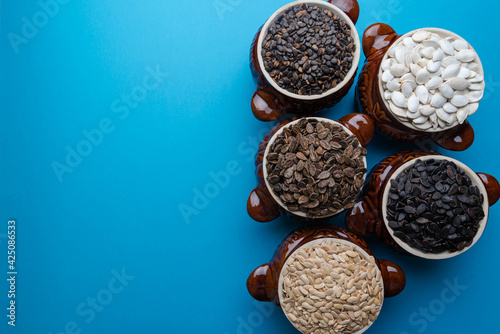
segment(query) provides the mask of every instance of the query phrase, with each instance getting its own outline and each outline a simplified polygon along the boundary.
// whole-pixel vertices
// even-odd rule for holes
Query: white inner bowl
[[[293,251],[295,252],[299,250],[313,245],[322,243],[325,240],[331,240],[338,244],[346,245],[354,247],[356,251],[360,253],[364,260],[369,261],[371,256],[363,249],[357,245],[349,241],[343,239],[331,238],[321,238],[309,242],[301,246]],[[293,322],[289,318],[286,311],[283,307],[283,281],[284,279],[283,270],[287,265],[288,260],[293,253],[291,253],[285,262],[282,268],[279,276],[278,291],[280,303],[280,308],[281,306],[283,312],[293,326]],[[382,284],[382,298],[380,307],[380,311],[382,309],[384,300],[384,290],[383,277],[384,276],[380,275],[380,280]],[[369,321],[369,324],[361,330],[351,334],[360,334],[366,331],[374,323]],[[381,271],[376,264],[377,272]]]
[[[305,118],[301,118],[291,122],[284,126],[275,133],[269,141],[264,153],[263,162],[263,173],[265,184],[271,195],[274,200],[285,210],[297,216],[306,218],[317,219],[325,218],[333,216],[338,214],[345,210],[345,209],[338,210],[338,211],[328,215],[324,216],[318,216],[310,217],[305,213],[301,211],[290,211],[280,198],[275,194],[273,189],[268,182],[267,177],[268,176],[267,169],[267,157],[269,153],[271,147],[275,141],[278,136],[282,133],[284,129],[292,126],[300,121]],[[336,121],[331,120],[326,118],[318,117],[306,117],[306,119],[314,119],[320,122],[324,122],[339,125],[344,129],[348,135],[354,135],[351,131],[342,124]],[[367,168],[366,156],[363,157],[364,163],[364,167]],[[366,171],[363,176],[363,180],[366,181]]]
[[[345,85],[356,73],[361,53],[361,45],[358,33],[352,20],[341,10],[337,7],[323,0],[298,0],[290,3],[280,8],[268,19],[262,28],[257,43],[257,57],[260,68],[267,82],[275,89],[282,94],[286,96],[300,100],[316,100],[332,94],[342,89]],[[279,15],[286,11],[291,7],[303,4],[303,3],[307,3],[308,5],[317,6],[321,8],[326,9],[338,16],[349,25],[356,49],[354,53],[351,68],[346,75],[344,79],[333,88],[322,93],[323,94],[307,95],[299,95],[282,88],[276,83],[265,69],[262,54],[262,44],[268,32],[269,27]]]
[[[399,119],[397,115],[394,114],[389,105],[389,103],[384,97],[384,92],[382,78],[382,68],[381,64],[388,58],[388,54],[389,50],[398,45],[405,38],[413,35],[415,32],[423,30],[438,34],[441,38],[452,37],[458,39],[467,40],[456,34],[450,31],[443,29],[442,28],[430,28],[422,28],[411,31],[399,37],[391,46],[387,51],[384,56],[380,64],[378,74],[378,80],[379,92],[382,100],[384,101],[385,107],[397,121],[407,127],[420,132],[432,133],[444,131],[459,125],[458,120],[444,128],[440,127],[436,129],[431,128],[427,130],[418,129],[410,122],[404,122]],[[484,77],[484,72],[482,64],[479,56],[470,43],[469,42],[470,49],[475,51],[478,57],[473,61],[480,66],[476,72]]]
[[[437,260],[450,258],[461,254],[471,248],[480,238],[484,231],[488,217],[489,209],[489,204],[486,190],[482,182],[475,172],[474,172],[467,166],[461,162],[452,158],[436,155],[430,155],[413,159],[407,162],[400,167],[396,169],[384,188],[382,206],[383,221],[392,238],[394,239],[399,246],[411,254],[423,258]],[[467,176],[471,178],[472,184],[478,187],[480,192],[484,197],[484,201],[482,207],[486,216],[480,221],[480,226],[475,236],[474,236],[472,244],[460,251],[453,252],[447,251],[440,253],[426,253],[416,248],[414,248],[400,239],[394,236],[394,230],[388,226],[387,211],[387,206],[391,184],[390,180],[395,180],[399,175],[413,165],[419,158],[422,161],[427,161],[433,159],[438,161],[445,160],[454,162],[461,171],[464,171]]]

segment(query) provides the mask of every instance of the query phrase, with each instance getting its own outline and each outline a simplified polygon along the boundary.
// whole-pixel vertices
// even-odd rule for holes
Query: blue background
[[[259,138],[270,125],[257,121],[250,111],[250,99],[255,88],[249,69],[248,50],[255,32],[274,11],[287,3],[283,0],[155,1],[70,1],[45,23],[40,15],[41,7],[37,1],[1,1],[0,76],[0,255],[0,333],[58,333],[65,332],[96,333],[296,333],[277,307],[253,302],[246,290],[245,279],[255,267],[268,261],[285,235],[300,224],[284,217],[268,224],[255,223],[246,214],[246,198],[255,185],[253,158]],[[396,255],[377,240],[368,240],[376,256],[398,262],[407,273],[407,288],[399,296],[386,300],[380,317],[368,333],[494,333],[498,307],[488,302],[500,298],[498,283],[500,255],[498,242],[500,206],[490,210],[490,222],[482,238],[467,254],[445,261],[433,262]],[[478,112],[470,118],[476,133],[475,143],[465,152],[440,151],[467,163],[472,169],[500,176],[498,134],[498,100],[500,96],[500,67],[491,34],[498,28],[499,2],[487,1],[458,1],[406,0],[376,1],[360,0],[361,13],[357,26],[360,35],[369,24],[381,21],[391,24],[400,34],[421,27],[434,26],[449,29],[466,38],[480,54],[486,73],[486,92]],[[17,327],[7,326],[6,237],[8,220],[17,219]],[[224,172],[229,165],[233,172],[228,184],[213,190],[213,196],[187,219],[180,213],[183,206],[192,206],[196,194],[212,182],[211,173]],[[141,89],[149,70],[157,68],[169,75],[139,103],[127,105],[119,100]],[[369,146],[368,162],[370,168],[384,157],[414,145],[403,145],[378,137]],[[58,178],[53,162],[65,164],[67,152],[79,148],[92,151]],[[9,38],[22,33],[25,18],[32,23],[34,14],[42,27],[15,50]],[[323,115],[336,119],[353,111],[353,88],[346,99]],[[98,129],[103,119],[108,131],[97,144],[86,148],[84,130]],[[455,280],[467,289],[460,291],[453,302],[443,303],[441,293]],[[88,311],[87,299],[98,298],[106,303],[92,318],[78,313],[79,306]],[[109,282],[119,287],[112,273],[124,270],[130,278],[118,293],[109,292]],[[418,312],[431,306],[431,314],[426,320]],[[331,222],[343,226],[343,215]]]

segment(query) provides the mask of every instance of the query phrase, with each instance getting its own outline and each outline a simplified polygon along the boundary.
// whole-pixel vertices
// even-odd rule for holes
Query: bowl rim
[[[304,119],[313,119],[337,125],[340,125],[347,134],[355,136],[357,138],[347,127],[338,121],[337,121],[322,117],[316,117],[313,116],[309,117],[303,117],[286,124],[277,131],[275,133],[269,140],[266,148],[264,152],[262,164],[263,170],[263,176],[265,185],[273,199],[277,202],[279,206],[287,212],[300,217],[310,219],[322,219],[332,217],[341,213],[347,209],[343,208],[336,212],[323,216],[318,216],[312,217],[307,215],[301,211],[290,211],[278,196],[274,192],[267,179],[267,157],[269,153],[270,148],[278,136],[283,132],[285,128],[290,127],[296,124],[300,121]],[[366,155],[363,158],[365,168],[367,169],[367,164]],[[363,181],[366,182],[367,172],[365,172],[363,176]]]
[[[338,7],[324,0],[298,0],[285,5],[276,11],[270,16],[262,27],[257,43],[257,60],[262,73],[267,83],[273,88],[283,95],[299,100],[311,101],[312,100],[317,100],[331,95],[342,89],[356,74],[358,65],[361,57],[361,42],[357,31],[355,25],[346,13],[345,13]],[[337,86],[326,91],[321,94],[307,95],[300,95],[289,91],[279,86],[265,69],[262,54],[262,43],[272,22],[283,12],[294,6],[304,4],[315,5],[329,10],[345,21],[351,27],[351,36],[353,37],[356,48],[353,57],[351,69],[348,72],[343,80]]]
[[[411,159],[396,169],[388,180],[383,190],[382,197],[382,219],[387,230],[390,234],[392,239],[402,248],[409,253],[420,258],[435,260],[448,259],[459,255],[470,249],[477,242],[484,232],[487,222],[489,214],[489,203],[486,189],[479,176],[466,165],[456,159],[441,155],[427,155]],[[394,230],[388,226],[387,211],[387,204],[392,180],[396,179],[403,171],[405,171],[418,160],[427,161],[432,159],[437,160],[447,160],[455,163],[460,170],[464,171],[466,175],[470,177],[474,185],[478,186],[480,193],[484,195],[483,209],[485,216],[480,222],[480,227],[474,237],[471,245],[459,251],[454,252],[446,251],[439,253],[426,253],[418,249],[412,247],[400,239],[394,236]]]
[[[442,38],[451,37],[464,40],[468,43],[471,49],[475,52],[477,56],[475,62],[480,66],[476,72],[484,77],[484,71],[482,63],[478,53],[466,39],[455,33],[446,29],[431,27],[425,27],[423,28],[419,28],[406,33],[398,37],[387,50],[380,62],[377,74],[377,81],[380,95],[385,107],[393,118],[399,123],[415,131],[426,133],[436,133],[448,130],[461,125],[457,120],[453,123],[444,128],[439,128],[435,129],[431,128],[426,130],[419,129],[409,122],[400,120],[398,116],[394,114],[390,107],[389,102],[385,99],[382,80],[382,62],[386,60],[388,57],[389,50],[398,45],[404,38],[408,37],[418,31],[426,30],[438,34]],[[484,87],[482,91],[484,92]]]
[[[337,243],[344,245],[352,246],[362,255],[365,260],[369,261],[369,258],[372,257],[377,260],[375,256],[369,254],[360,246],[352,242],[347,240],[334,237],[325,237],[312,240],[300,246],[295,249],[289,254],[284,262],[279,274],[278,287],[278,295],[280,307],[283,313],[289,322],[300,332],[300,331],[293,323],[289,318],[286,311],[283,307],[282,299],[283,291],[282,287],[284,278],[283,271],[289,259],[293,253],[304,247],[317,243],[324,241],[326,239],[330,239]],[[380,308],[377,317],[380,313],[382,309],[385,297],[384,278],[382,272],[377,263],[376,262],[375,266],[377,273],[380,272],[380,277],[382,289],[381,293],[382,297]],[[359,331],[352,333],[353,334],[359,334],[363,333],[375,323],[370,321],[369,324]]]

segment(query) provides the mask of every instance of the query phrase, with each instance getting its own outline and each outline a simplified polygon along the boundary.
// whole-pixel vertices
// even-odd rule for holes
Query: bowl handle
[[[359,16],[359,5],[357,1],[358,0],[328,0],[328,2],[334,5],[340,9],[351,19],[355,25],[357,21]]]
[[[474,131],[472,127],[468,121],[466,121],[462,124],[445,131],[437,133],[432,136],[432,140],[438,145],[448,150],[455,151],[461,151],[465,150],[471,146],[474,140]]]
[[[371,25],[364,31],[362,39],[363,52],[367,58],[373,54],[377,51],[382,49],[387,48],[399,37],[392,27],[386,24],[382,23],[376,23]]]
[[[274,285],[271,273],[271,269],[268,263],[266,263],[256,268],[250,275],[247,280],[247,288],[251,296],[257,300],[262,301],[268,302],[273,301],[274,289]]]
[[[378,210],[376,208],[372,208],[370,204],[366,202],[366,198],[360,198],[355,204],[346,214],[345,219],[345,223],[348,229],[354,233],[359,236],[368,236],[374,234],[377,228],[377,225],[382,224],[379,220]]]
[[[273,121],[278,119],[282,117],[286,112],[286,108],[281,103],[276,96],[270,93],[266,92],[262,90],[257,90],[254,94],[251,101],[251,107],[252,111],[256,118],[262,121]]]
[[[363,147],[365,147],[369,144],[373,137],[374,133],[374,124],[371,118],[365,114],[359,113],[352,113],[343,117],[338,121],[346,127],[356,136]]]
[[[264,191],[261,190],[259,185],[251,192],[248,198],[247,203],[247,211],[251,218],[259,222],[269,222],[279,217],[280,213],[277,206],[271,196]]]
[[[379,259],[377,262],[382,274],[384,285],[384,293],[385,297],[392,297],[398,295],[404,288],[406,284],[406,278],[405,274],[401,268],[393,262],[386,260]]]
[[[500,185],[497,179],[494,177],[488,174],[484,173],[477,173],[477,174],[485,186],[488,197],[489,206],[493,205],[497,202],[500,197]]]

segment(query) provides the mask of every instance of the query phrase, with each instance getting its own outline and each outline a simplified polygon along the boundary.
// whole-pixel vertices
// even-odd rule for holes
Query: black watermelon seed
[[[393,200],[397,200],[399,199],[399,195],[394,193],[391,193],[389,197]]]
[[[408,194],[412,192],[412,186],[410,181],[407,181],[405,184],[405,192]]]
[[[423,214],[428,208],[427,209],[427,205],[423,204],[421,204],[417,207],[416,212],[416,214],[419,215]]]
[[[400,227],[398,223],[399,222],[394,221],[390,221],[388,224],[390,228],[395,229],[399,227]]]
[[[444,203],[448,203],[452,201],[452,198],[450,196],[446,195],[444,195],[444,197],[443,195],[441,199]]]
[[[396,237],[404,240],[405,235],[404,233],[400,231],[396,231],[395,233],[394,231],[394,236]]]
[[[463,203],[467,203],[468,201],[468,199],[469,197],[465,195],[460,195],[459,197],[458,195],[458,200]]]
[[[426,224],[430,221],[429,220],[423,217],[420,217],[416,219],[416,222],[420,224]]]
[[[417,211],[416,210],[414,207],[407,205],[404,208],[404,212],[408,213],[409,214],[413,214]]]

